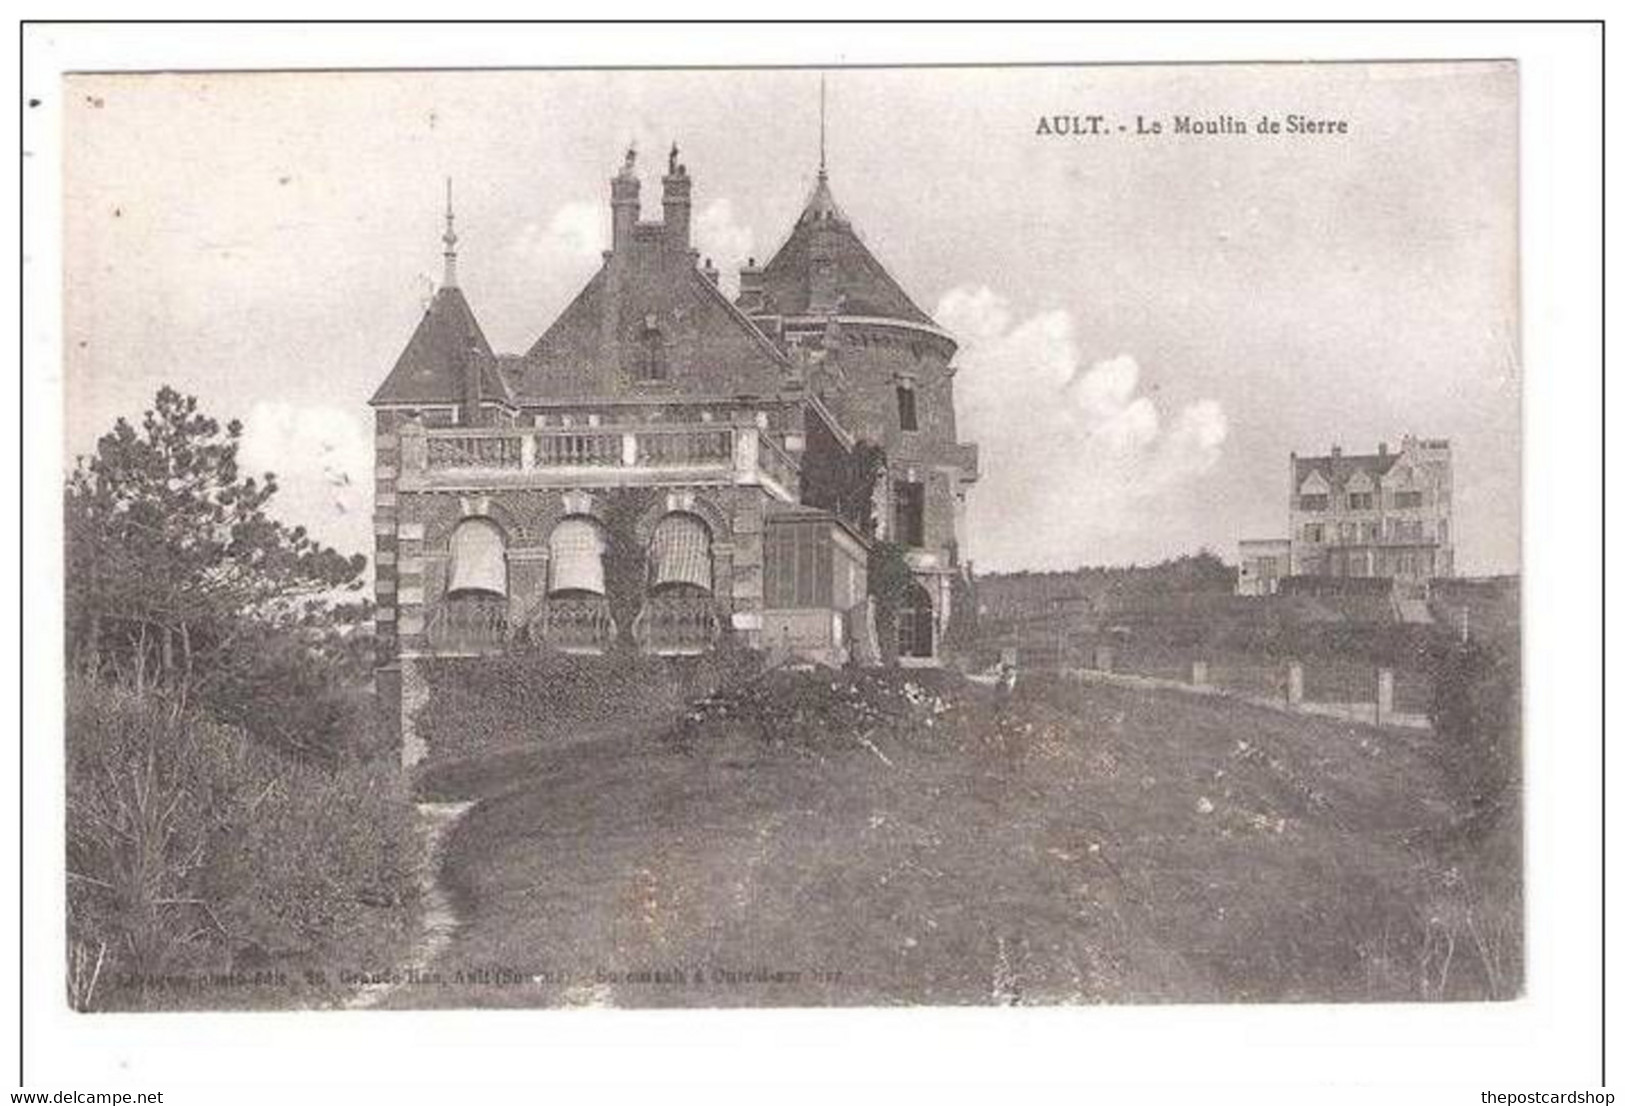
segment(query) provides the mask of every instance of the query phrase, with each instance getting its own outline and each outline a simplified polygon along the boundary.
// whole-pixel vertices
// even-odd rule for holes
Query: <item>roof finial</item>
[[[826,142],[826,105],[827,95],[825,74],[820,73],[820,88],[819,175],[821,179],[827,178]]]
[[[452,199],[452,181],[449,176],[446,181],[446,206],[445,217],[446,227],[442,240],[445,246],[444,255],[445,262],[443,287],[452,288],[457,287],[456,256],[456,246],[458,238],[454,228],[454,217]]]

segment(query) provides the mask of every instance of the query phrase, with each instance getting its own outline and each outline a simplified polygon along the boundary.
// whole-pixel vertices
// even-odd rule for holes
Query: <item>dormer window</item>
[[[668,377],[668,362],[665,338],[661,330],[651,322],[646,323],[639,335],[635,358],[635,377],[641,381],[665,381]]]
[[[896,393],[898,416],[900,429],[906,431],[915,431],[919,430],[916,392],[912,381],[903,380],[897,384]]]

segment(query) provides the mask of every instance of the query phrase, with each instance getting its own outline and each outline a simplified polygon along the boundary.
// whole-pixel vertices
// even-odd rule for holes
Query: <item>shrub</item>
[[[1434,696],[1430,713],[1452,785],[1467,808],[1476,811],[1499,807],[1510,799],[1515,802],[1521,782],[1520,670],[1515,651],[1503,644],[1475,640],[1457,643],[1439,654],[1435,666]]]
[[[167,974],[212,971],[332,945],[372,907],[401,904],[411,896],[417,860],[407,793],[396,771],[381,764],[358,764],[334,771],[288,760],[229,725],[180,710],[174,703],[79,677],[67,684],[67,843],[70,998],[79,1008],[140,1001],[149,983]]]
[[[265,628],[245,635],[220,661],[217,669],[197,688],[195,699],[212,717],[239,727],[264,744],[301,760],[330,767],[366,760],[379,752],[370,695],[364,689],[364,674],[355,666],[314,645],[305,635],[279,628]]]
[[[875,619],[883,663],[894,664],[897,654],[897,617],[915,583],[914,574],[907,561],[904,547],[896,543],[876,539],[872,541],[868,561],[868,591],[875,604]]]
[[[687,702],[720,687],[746,680],[762,668],[761,654],[739,645],[731,634],[724,634],[714,651],[695,657],[658,657],[620,649],[601,656],[565,654],[543,648],[480,658],[444,658],[421,662],[430,687],[429,701],[415,719],[419,734],[427,740],[430,758],[439,761],[472,756],[498,749],[568,740],[582,733],[676,713]]]

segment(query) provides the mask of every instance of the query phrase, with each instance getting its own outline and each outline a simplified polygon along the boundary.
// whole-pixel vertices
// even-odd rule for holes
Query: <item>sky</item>
[[[1516,572],[1520,545],[1520,390],[1517,249],[1517,73],[1511,63],[1393,64],[827,70],[826,138],[832,189],[867,243],[916,302],[959,339],[957,403],[961,438],[980,442],[983,477],[971,490],[964,552],[985,571],[1145,562],[1208,548],[1233,561],[1238,539],[1285,535],[1289,453],[1367,452],[1408,432],[1453,442],[1458,572]],[[244,463],[279,475],[279,510],[345,552],[371,552],[370,395],[392,366],[440,279],[445,178],[454,178],[461,284],[494,347],[522,353],[598,267],[608,235],[608,182],[629,142],[641,150],[646,218],[658,217],[658,175],[675,140],[694,180],[695,238],[731,282],[746,258],[767,259],[786,236],[814,181],[819,151],[819,73],[807,70],[83,75],[65,80],[65,447],[71,462],[121,415],[136,417],[166,382],[246,425]],[[1175,134],[1174,117],[1284,120],[1290,115],[1347,121],[1347,134]],[[1041,117],[1102,115],[1102,135],[1039,134]]]

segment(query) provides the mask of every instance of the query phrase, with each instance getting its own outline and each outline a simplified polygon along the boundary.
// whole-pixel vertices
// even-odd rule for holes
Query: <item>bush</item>
[[[1449,780],[1466,808],[1476,812],[1516,802],[1521,782],[1520,671],[1516,653],[1502,644],[1477,640],[1456,643],[1437,657],[1431,719],[1440,740],[1440,750],[1449,767]]]
[[[692,704],[676,727],[662,736],[681,752],[692,752],[711,739],[730,735],[771,747],[792,747],[803,751],[861,745],[877,732],[892,737],[929,734],[942,739],[939,722],[964,720],[964,705],[970,701],[963,678],[947,670],[849,669],[838,673],[816,668],[772,670],[757,679],[732,684]]]
[[[169,974],[228,970],[333,945],[374,906],[401,905],[412,893],[417,862],[408,796],[397,771],[381,764],[355,765],[335,771],[291,761],[255,741],[240,729],[181,711],[170,701],[75,677],[67,688],[67,844],[70,999],[77,1008],[141,1003],[147,988]]]
[[[908,563],[904,547],[896,543],[877,539],[872,542],[868,558],[867,579],[868,592],[875,605],[875,621],[883,663],[890,665],[896,662],[898,645],[897,616],[916,584],[913,572]]]
[[[358,666],[313,645],[303,634],[269,627],[259,632],[246,632],[194,694],[199,704],[213,717],[242,729],[260,742],[300,760],[331,767],[367,760],[382,752],[370,694],[364,689],[367,676]]]
[[[689,701],[751,677],[762,669],[761,654],[737,644],[732,634],[725,634],[714,651],[695,657],[658,657],[620,649],[601,656],[565,654],[541,648],[496,656],[420,661],[429,685],[429,699],[415,719],[418,732],[427,741],[430,759],[444,761],[515,747],[564,741],[583,733],[676,713]]]

